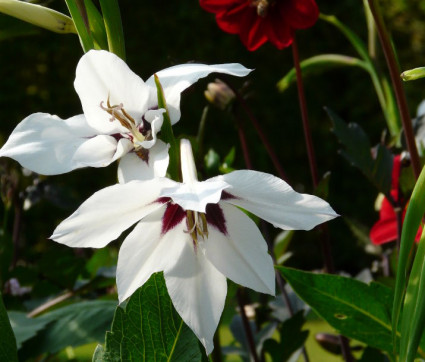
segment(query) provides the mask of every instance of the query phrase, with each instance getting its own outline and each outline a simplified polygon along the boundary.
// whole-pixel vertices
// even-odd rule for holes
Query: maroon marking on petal
[[[237,199],[239,198],[231,194],[224,190],[223,189],[221,196],[221,200]]]
[[[186,213],[178,204],[174,204],[170,202],[170,203],[167,204],[162,220],[162,226],[161,233],[164,234],[172,229],[176,226],[186,217]]]
[[[219,230],[223,234],[227,235],[227,230],[226,221],[222,210],[218,204],[208,204],[206,207],[206,217],[208,225],[212,226]]]
[[[172,199],[168,197],[161,197],[154,201],[155,202],[156,202],[164,204],[170,201]]]

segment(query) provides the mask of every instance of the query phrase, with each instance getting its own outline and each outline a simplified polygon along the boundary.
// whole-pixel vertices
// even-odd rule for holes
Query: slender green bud
[[[51,31],[59,33],[77,33],[73,22],[71,18],[61,13],[46,7],[18,0],[0,0],[0,12]]]
[[[401,74],[401,79],[404,81],[409,81],[414,80],[425,77],[425,67],[420,67],[405,71],[402,73]]]

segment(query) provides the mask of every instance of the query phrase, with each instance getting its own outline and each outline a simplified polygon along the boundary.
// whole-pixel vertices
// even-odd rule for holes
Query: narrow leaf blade
[[[330,68],[341,66],[355,66],[359,67],[368,71],[369,70],[366,63],[360,59],[353,57],[337,54],[321,54],[323,55],[314,56],[310,58],[303,60],[300,64],[302,71],[304,76],[314,73],[320,72]],[[294,67],[277,83],[278,90],[281,92],[285,91],[292,83],[296,82],[296,72]]]
[[[123,29],[122,25],[120,12],[119,5],[117,0],[100,0],[100,5],[101,7],[105,25],[109,50],[111,52],[115,54],[124,60],[126,59],[125,52],[125,47]]]
[[[78,0],[65,0],[80,39],[81,44],[84,52],[88,52],[89,50],[94,49],[94,44],[92,36],[88,27],[86,23],[84,15],[81,10],[82,6],[85,9],[84,3]]]

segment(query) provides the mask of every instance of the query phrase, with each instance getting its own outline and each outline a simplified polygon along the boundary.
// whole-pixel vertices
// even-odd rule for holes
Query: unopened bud
[[[0,12],[10,16],[12,16],[21,20],[57,33],[76,33],[74,24],[71,18],[61,13],[49,8],[27,2],[15,0],[0,0]]]
[[[235,98],[235,94],[231,88],[228,85],[222,81],[217,79],[213,82],[208,84],[207,89],[204,93],[205,96],[208,101],[222,110],[225,110],[234,99]]]
[[[409,81],[414,80],[425,77],[425,67],[420,67],[405,71],[402,74],[401,72],[401,77],[403,81]]]

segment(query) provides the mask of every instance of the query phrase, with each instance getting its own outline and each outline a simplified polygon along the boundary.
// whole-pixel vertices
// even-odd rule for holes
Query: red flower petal
[[[249,4],[247,0],[199,0],[200,4],[201,7],[205,10],[213,13],[217,13],[229,10],[230,9],[243,3]]]
[[[232,8],[225,11],[218,12],[216,15],[216,20],[218,25],[223,31],[234,34],[242,34],[248,32],[251,24],[243,25],[248,21],[253,22],[255,18],[256,14],[255,8],[249,6],[249,3],[244,0],[241,4],[237,4],[232,6]]]
[[[396,240],[397,238],[397,223],[395,217],[392,219],[380,220],[373,225],[370,232],[370,238],[373,244],[378,245]]]
[[[252,0],[200,0],[201,7],[208,11],[216,14],[216,21],[220,28],[228,33],[239,34],[241,40],[248,50],[253,51],[257,49],[268,40],[279,49],[283,49],[291,44],[293,39],[293,31],[296,29],[303,29],[312,26],[317,20],[319,13],[315,0],[280,0],[270,4],[266,16],[259,16],[257,13],[257,8]]]
[[[254,7],[254,9],[242,19],[241,27],[240,38],[242,42],[250,51],[254,51],[264,44],[268,39],[266,32],[267,22],[264,21],[264,18],[258,16]]]
[[[313,26],[317,20],[319,15],[319,10],[315,1],[316,0],[287,0],[279,3],[280,7],[280,14],[284,22],[285,22],[294,29],[304,29]]]
[[[288,22],[284,21],[279,12],[272,12],[268,14],[268,19],[267,23],[266,32],[267,36],[271,43],[277,47],[280,50],[292,44],[293,38],[293,31],[290,26]]]

